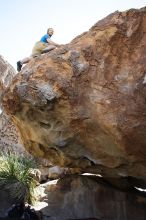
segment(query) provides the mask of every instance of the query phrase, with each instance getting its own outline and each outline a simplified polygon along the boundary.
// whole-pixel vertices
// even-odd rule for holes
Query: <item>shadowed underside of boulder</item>
[[[146,140],[145,136],[146,132],[146,7],[139,10],[133,9],[123,12],[116,12],[108,16],[94,25],[88,32],[84,33],[76,38],[69,44],[61,46],[48,54],[44,54],[39,57],[35,58],[27,65],[22,70],[13,81],[11,85],[6,91],[3,97],[3,104],[7,113],[11,115],[14,122],[20,131],[25,148],[34,155],[48,159],[55,165],[66,167],[77,167],[87,172],[99,173],[103,176],[108,177],[124,177],[129,176],[141,179],[146,180]]]

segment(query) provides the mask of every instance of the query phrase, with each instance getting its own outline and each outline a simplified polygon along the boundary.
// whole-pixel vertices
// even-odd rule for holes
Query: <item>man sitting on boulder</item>
[[[30,57],[27,57],[22,60],[18,61],[17,64],[17,70],[20,71],[23,65],[24,64],[28,63],[31,59],[40,55],[43,53],[49,52],[50,51],[54,49],[58,46],[59,46],[59,45],[50,40],[50,39],[54,32],[53,28],[48,28],[47,32],[48,33],[41,37],[43,38],[39,39],[41,40],[37,42],[36,43],[34,46],[32,50],[32,53]]]

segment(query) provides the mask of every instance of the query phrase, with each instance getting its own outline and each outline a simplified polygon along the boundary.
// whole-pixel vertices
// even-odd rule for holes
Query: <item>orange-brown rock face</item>
[[[84,33],[73,40],[70,44],[62,46],[55,50],[32,60],[17,76],[11,85],[7,90],[3,98],[3,104],[7,112],[11,114],[14,122],[20,130],[24,144],[27,150],[35,155],[49,159],[54,165],[58,165],[66,167],[77,167],[87,171],[100,173],[106,176],[131,176],[141,178],[146,180],[146,8],[139,10],[130,10],[122,13],[116,12],[110,15],[93,26],[88,32]]]

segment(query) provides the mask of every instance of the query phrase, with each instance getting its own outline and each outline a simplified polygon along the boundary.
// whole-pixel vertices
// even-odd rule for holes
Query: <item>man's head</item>
[[[54,32],[53,28],[48,28],[47,33],[49,36],[52,36]]]

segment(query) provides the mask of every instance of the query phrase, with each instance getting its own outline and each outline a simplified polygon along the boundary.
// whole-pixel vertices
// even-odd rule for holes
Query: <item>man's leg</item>
[[[22,60],[21,61],[22,64],[25,64],[29,62],[32,58],[33,57],[27,57]]]

